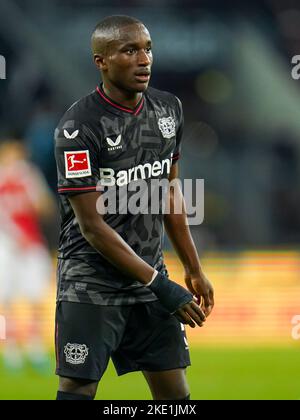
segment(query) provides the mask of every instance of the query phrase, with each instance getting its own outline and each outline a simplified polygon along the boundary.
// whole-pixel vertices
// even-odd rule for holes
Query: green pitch
[[[300,348],[240,349],[219,348],[207,349],[193,348],[191,352],[193,366],[188,369],[188,377],[191,389],[191,398],[197,399],[300,399]],[[28,366],[23,373],[9,373],[4,370],[1,362],[0,367],[0,399],[55,399],[57,384],[57,378],[49,372],[49,375],[41,376],[36,373]],[[133,373],[118,378],[111,364],[98,388],[97,399],[152,399],[141,373]]]

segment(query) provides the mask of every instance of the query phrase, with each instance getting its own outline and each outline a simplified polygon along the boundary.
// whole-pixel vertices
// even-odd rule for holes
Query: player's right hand
[[[202,327],[204,322],[206,321],[206,317],[204,313],[197,303],[195,301],[191,301],[183,306],[183,307],[177,310],[174,314],[179,321],[184,324],[186,324],[194,328],[196,327],[196,323],[199,327]]]
[[[205,320],[205,316],[201,308],[194,302],[192,293],[160,273],[158,273],[152,283],[148,286],[158,298],[160,302],[170,313],[175,315],[182,323],[190,325],[192,327],[196,327],[195,323],[201,327]]]

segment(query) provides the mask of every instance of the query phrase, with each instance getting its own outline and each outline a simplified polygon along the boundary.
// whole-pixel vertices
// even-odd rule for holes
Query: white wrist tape
[[[156,270],[154,270],[152,277],[149,283],[148,283],[144,286],[148,287],[152,284],[154,280],[158,273],[158,271]]]

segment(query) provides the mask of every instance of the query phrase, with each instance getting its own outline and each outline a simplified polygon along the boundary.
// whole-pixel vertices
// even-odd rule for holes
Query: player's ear
[[[106,59],[103,55],[95,54],[94,55],[94,62],[96,66],[100,71],[104,71],[107,70],[107,66]]]

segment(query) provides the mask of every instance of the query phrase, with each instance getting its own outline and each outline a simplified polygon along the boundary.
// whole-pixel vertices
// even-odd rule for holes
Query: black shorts
[[[174,316],[169,314],[158,301],[146,303],[137,304],[130,306],[105,306],[68,302],[58,302],[56,312],[56,374],[65,377],[88,379],[92,381],[99,381],[106,369],[111,356],[118,375],[134,371],[160,371],[186,367],[190,365],[190,358],[184,326]]]

